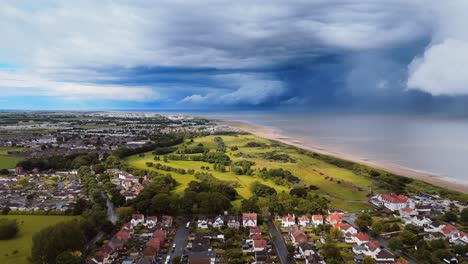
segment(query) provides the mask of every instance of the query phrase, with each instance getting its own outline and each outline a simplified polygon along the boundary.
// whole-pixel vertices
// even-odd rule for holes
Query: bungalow
[[[403,222],[404,220],[405,225],[410,224],[412,224],[421,227],[425,227],[429,226],[432,222],[432,220],[422,215],[417,215],[415,216],[402,218]]]
[[[250,227],[249,230],[249,236],[252,237],[254,235],[260,234],[261,236],[262,232],[261,229],[258,227]]]
[[[303,216],[299,217],[299,225],[303,227],[305,227],[309,225],[310,225],[310,218],[306,215],[301,215]]]
[[[353,244],[362,245],[369,242],[369,238],[367,234],[361,232],[356,234],[351,234],[347,233],[346,235],[345,242],[348,243]]]
[[[401,218],[414,216],[418,215],[418,211],[417,210],[413,208],[406,207],[401,209],[400,208],[399,213]]]
[[[322,225],[324,221],[324,219],[323,215],[313,215],[312,218],[312,224],[315,226]]]
[[[374,240],[372,241],[371,241],[366,244],[359,245],[355,247],[353,247],[353,252],[357,255],[361,255],[370,256],[374,258],[381,251],[379,242]]]
[[[257,225],[257,214],[255,213],[243,213],[242,220],[243,226],[248,227],[256,227]]]
[[[292,217],[289,213],[288,215],[282,217],[281,222],[282,227],[287,228],[291,227],[295,225],[295,219],[294,214]]]
[[[328,214],[326,221],[329,224],[334,225],[342,222],[342,215],[337,213],[329,215]]]
[[[172,226],[173,222],[173,218],[172,216],[164,215],[162,217],[161,223],[162,222],[163,227],[164,227],[168,228]]]
[[[157,216],[150,216],[145,219],[145,224],[143,225],[147,226],[152,227],[156,225],[157,221]]]
[[[441,232],[442,234],[442,230],[445,226],[445,223],[438,221],[434,221],[426,227],[424,229],[425,232],[435,233],[437,232]]]
[[[379,205],[382,205],[391,211],[397,211],[406,207],[413,208],[415,207],[413,200],[408,197],[403,195],[389,194],[381,194],[383,195],[378,195],[375,197],[378,202]]]
[[[333,226],[345,234],[347,233],[351,234],[355,234],[358,233],[358,230],[354,227],[351,225],[347,223],[338,223]]]
[[[265,250],[267,246],[267,242],[266,240],[262,238],[263,239],[256,239],[252,242],[254,242],[253,249],[255,252],[260,251],[261,251]]]
[[[290,232],[289,234],[291,239],[292,243],[296,245],[296,246],[304,242],[308,242],[308,237],[303,231],[298,228],[293,228]]]
[[[197,222],[197,227],[200,229],[208,229],[208,219],[205,217],[200,217]]]
[[[455,227],[451,225],[448,224],[442,228],[442,232],[447,238],[451,237],[456,234],[459,233],[459,232],[456,227]]]
[[[379,251],[374,258],[374,259],[376,262],[377,263],[394,263],[395,261],[395,257],[391,252],[386,249],[383,249]]]
[[[130,221],[133,226],[137,226],[137,225],[145,223],[144,222],[145,218],[143,214],[133,214],[132,217],[131,221]]]
[[[224,218],[220,215],[219,215],[216,217],[215,218],[212,225],[215,228],[219,228],[223,226],[224,224]]]
[[[238,216],[236,216],[230,215],[232,216],[227,216],[227,224],[228,228],[232,228],[239,229],[240,225],[240,221]]]

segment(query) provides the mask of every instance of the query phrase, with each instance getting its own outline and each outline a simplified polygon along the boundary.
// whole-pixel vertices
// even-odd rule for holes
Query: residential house
[[[366,234],[361,232],[359,233],[353,234],[347,233],[345,237],[345,242],[347,243],[361,245],[369,242],[369,236]]]
[[[354,227],[351,225],[347,223],[338,223],[333,226],[345,234],[349,233],[350,234],[354,234],[358,233],[358,230]]]
[[[295,225],[295,219],[294,215],[292,215],[288,214],[288,215],[282,217],[281,221],[281,225],[283,228],[287,228],[292,227]]]
[[[197,228],[202,229],[208,229],[208,219],[205,217],[199,217],[198,221],[197,222]]]
[[[146,216],[145,222],[145,226],[147,226],[151,228],[152,227],[156,225],[157,223],[157,216],[148,216],[147,218]]]
[[[311,222],[310,223],[310,219],[307,215],[303,215],[299,217],[298,221],[300,226],[304,227],[309,226]]]
[[[258,264],[271,264],[272,262],[272,261],[267,251],[266,250],[262,250],[260,251],[256,251],[255,254],[255,263]]]
[[[262,232],[261,229],[258,227],[250,227],[249,230],[249,236],[252,237],[252,236],[260,234],[261,236]]]
[[[425,232],[435,233],[439,232],[442,233],[442,229],[444,228],[446,224],[442,222],[438,221],[434,221],[426,227],[424,229]]]
[[[231,215],[226,217],[227,226],[230,228],[233,228],[238,229],[240,226],[240,220],[238,216]]]
[[[414,201],[408,197],[403,195],[389,194],[381,194],[383,195],[378,195],[375,197],[378,204],[379,205],[381,205],[385,207],[391,211],[397,211],[406,207],[413,208],[415,207]]]
[[[311,220],[313,225],[315,226],[322,225],[324,221],[324,216],[322,215],[313,215]]]
[[[414,208],[405,207],[405,208],[400,209],[399,212],[401,218],[406,218],[418,215],[418,211]]]
[[[357,255],[361,255],[370,256],[374,258],[381,250],[380,245],[378,241],[373,240],[365,244],[360,245],[353,247],[353,252]]]
[[[141,224],[142,226],[144,223],[145,218],[143,214],[133,214],[132,217],[131,221],[130,221],[133,226],[136,226]]]
[[[460,231],[455,227],[451,225],[447,224],[442,229],[442,233],[446,236],[444,237],[449,238],[456,234],[458,234]]]
[[[326,221],[329,224],[334,225],[342,222],[342,217],[343,217],[342,215],[338,213],[333,213],[335,214],[328,215]]]
[[[213,221],[212,226],[215,228],[219,228],[223,226],[224,226],[224,220],[223,216],[219,215],[215,217]]]
[[[312,248],[311,244],[310,244],[306,242],[301,242],[298,247],[299,249],[299,253],[300,253],[302,257],[306,258],[311,255],[315,253],[313,249]]]
[[[189,255],[188,264],[215,264],[216,258],[216,253],[213,251],[203,251],[199,252],[191,252]]]
[[[262,239],[254,239],[253,242],[253,250],[256,252],[265,250],[267,246],[267,241],[265,239],[261,238]]]
[[[373,257],[376,262],[376,263],[380,263],[384,264],[385,263],[394,263],[395,261],[395,257],[391,252],[386,249],[382,249]]]
[[[297,246],[298,245],[301,243],[306,242],[308,242],[308,237],[303,231],[298,228],[293,228],[289,233],[291,240],[291,242]]]
[[[402,219],[405,224],[405,225],[410,224],[412,224],[421,227],[425,227],[429,226],[432,222],[432,220],[423,215],[417,215],[415,216],[402,218]]]
[[[168,228],[172,226],[173,224],[173,217],[168,215],[163,215],[161,220],[162,226]]]
[[[242,220],[243,226],[248,227],[256,227],[257,225],[257,214],[255,213],[243,213]]]

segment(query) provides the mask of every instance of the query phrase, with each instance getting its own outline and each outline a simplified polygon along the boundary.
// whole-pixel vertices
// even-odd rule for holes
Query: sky
[[[141,0],[63,1],[34,0],[26,1],[4,0],[0,7],[0,109],[17,109],[38,110],[61,109],[85,110],[94,109],[175,109],[225,111],[236,110],[290,110],[349,112],[431,112],[468,113],[468,18],[465,14],[468,4],[466,0],[437,1],[417,0],[339,0],[237,1],[211,0],[199,1],[175,0],[145,1]]]

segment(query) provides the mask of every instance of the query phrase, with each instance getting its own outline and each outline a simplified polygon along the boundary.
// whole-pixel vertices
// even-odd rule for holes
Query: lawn
[[[19,226],[19,232],[15,239],[9,240],[0,240],[0,263],[5,264],[23,264],[29,263],[27,259],[30,255],[32,243],[32,236],[39,231],[44,228],[55,224],[61,222],[73,219],[77,217],[69,216],[48,216],[26,215],[10,215],[6,216],[0,216],[0,218],[17,219]],[[16,249],[19,253],[13,254],[13,253]]]
[[[10,151],[19,151],[23,150],[21,148],[7,147],[0,147],[0,169],[10,169],[15,168],[17,163],[22,160],[22,158],[13,156],[11,156],[7,153]]]
[[[275,143],[249,134],[245,135],[237,135],[221,136],[227,148],[226,154],[234,161],[245,159],[255,162],[255,166],[252,167],[255,172],[253,176],[239,175],[229,172],[209,171],[215,178],[236,183],[236,189],[242,198],[248,198],[252,196],[250,186],[255,180],[274,188],[279,192],[289,192],[291,187],[279,185],[270,180],[265,180],[257,176],[260,169],[265,168],[269,169],[280,168],[287,169],[300,178],[306,186],[313,185],[318,188],[316,192],[330,199],[332,208],[342,208],[354,212],[369,208],[366,202],[371,182],[368,178],[356,174],[352,171],[334,166],[304,154],[300,154],[297,149],[287,145]],[[165,163],[161,158],[161,161],[154,161],[154,156],[151,152],[147,152],[144,157],[132,156],[126,159],[129,165],[136,168],[168,173],[146,166],[146,162],[161,163],[175,168],[192,169],[202,173],[201,166],[213,168],[213,164],[196,161],[169,161]],[[200,143],[214,152],[217,144],[214,140],[215,136],[207,136],[205,137],[195,138],[193,144],[187,141],[177,147],[182,148]],[[193,175],[183,175],[172,172],[170,173],[179,184],[176,189],[178,193],[182,192],[190,181],[195,180]],[[265,159],[264,153],[273,152],[289,155],[295,162],[274,161]],[[266,144],[266,147],[246,147],[247,143],[253,141]],[[235,145],[239,150],[230,150]]]

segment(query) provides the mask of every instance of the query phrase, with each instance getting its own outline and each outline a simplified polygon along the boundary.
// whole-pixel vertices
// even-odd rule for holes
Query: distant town
[[[403,177],[348,163],[254,137],[238,129],[208,119],[177,115],[164,116],[156,114],[131,113],[29,112],[4,112],[0,121],[0,209],[5,220],[14,222],[20,232],[30,216],[52,217],[62,215],[65,222],[35,231],[30,252],[6,252],[7,248],[15,248],[14,239],[0,241],[0,262],[6,262],[19,253],[31,263],[147,264],[158,263],[216,264],[227,263],[285,264],[298,263],[312,264],[319,263],[468,263],[468,213],[466,195],[408,180]],[[297,166],[307,168],[304,176]],[[333,189],[343,194],[334,194]],[[48,240],[57,242],[39,243]]]

